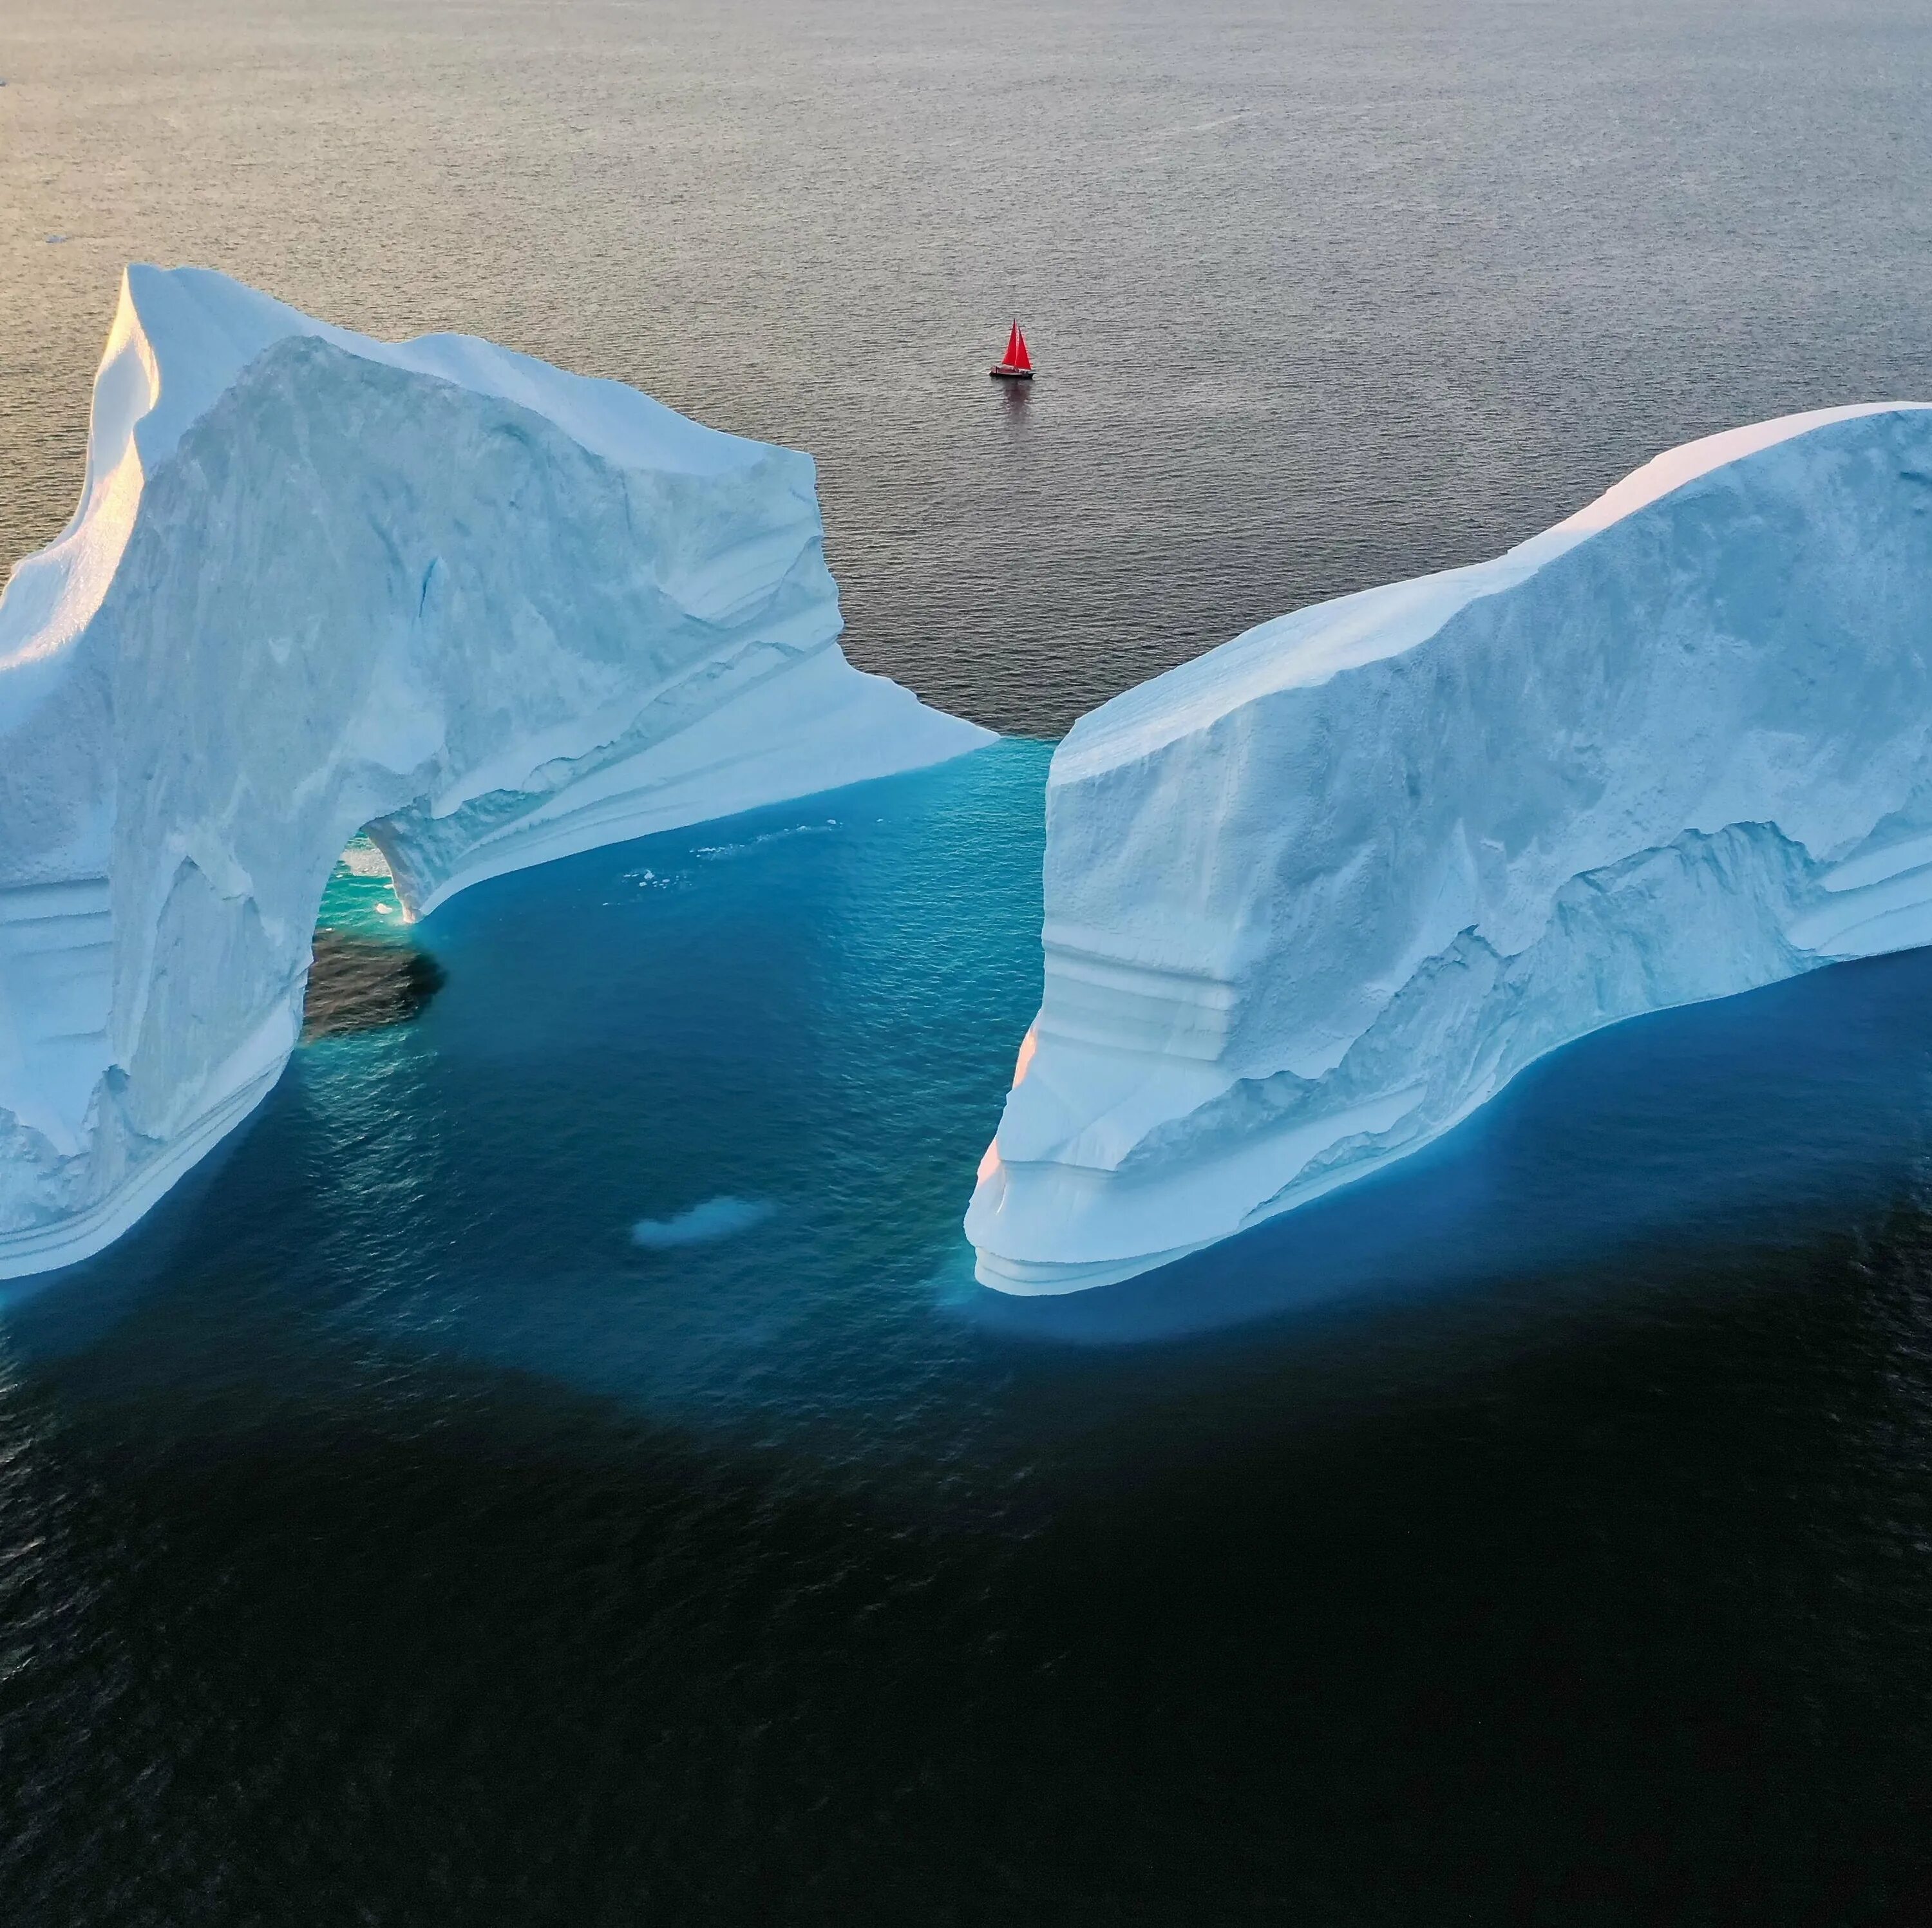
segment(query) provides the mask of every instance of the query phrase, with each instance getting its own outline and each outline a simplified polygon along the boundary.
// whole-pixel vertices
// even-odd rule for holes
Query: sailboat
[[[999,379],[1030,381],[1034,373],[1024,338],[1017,319],[1013,322],[1003,360],[990,370],[991,376]]]

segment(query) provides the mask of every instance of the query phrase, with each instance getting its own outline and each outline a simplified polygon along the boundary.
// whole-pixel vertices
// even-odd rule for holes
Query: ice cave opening
[[[420,1015],[447,981],[445,967],[406,913],[388,860],[365,829],[350,841],[332,871],[317,916],[303,1007],[302,1043],[376,1030],[409,1021]]]

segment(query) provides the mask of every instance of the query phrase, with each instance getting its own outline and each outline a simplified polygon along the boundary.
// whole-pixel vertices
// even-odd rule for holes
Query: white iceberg
[[[330,867],[365,826],[414,914],[480,879],[586,849],[950,758],[991,739],[844,661],[809,457],[706,429],[636,392],[458,335],[389,345],[328,326],[215,274],[130,268],[95,387],[83,499],[59,540],[16,567],[0,601],[0,1279],[51,1268],[90,1255],[122,1232],[266,1093],[296,1041],[315,916]]]
[[[1495,560],[1342,598],[1266,624],[1083,718],[1057,751],[1048,781],[1042,1001],[966,1220],[984,1283],[1022,1294],[1073,1291],[1140,1273],[1366,1175],[1437,1138],[1538,1057],[1593,1030],[1641,1013],[1739,992],[1826,963],[1932,943],[1932,411],[1903,403],[1831,409],[1730,432],[1660,456],[1579,514]]]

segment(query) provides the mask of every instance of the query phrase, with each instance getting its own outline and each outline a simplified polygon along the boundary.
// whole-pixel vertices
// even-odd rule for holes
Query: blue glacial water
[[[412,1023],[310,1041],[242,1142],[158,1222],[55,1293],[14,1288],[20,1330],[83,1343],[95,1304],[119,1317],[133,1294],[206,1292],[209,1276],[272,1282],[278,1315],[408,1356],[506,1366],[699,1425],[779,1424],[817,1436],[892,1435],[957,1356],[971,1259],[959,1232],[963,1190],[991,1130],[1040,987],[1036,943],[1046,745],[1014,740],[954,765],[558,862],[471,891],[406,933],[385,875],[340,867],[321,913],[325,927],[427,950],[446,983]]]
[[[974,1286],[958,1216],[1035,996],[1043,743],[1014,740],[941,769],[589,855],[477,887],[405,932],[381,875],[338,870],[324,922],[436,960],[443,985],[413,1021],[308,1042],[249,1129],[110,1255],[7,1297],[0,1381],[8,1560],[0,1568],[0,1866],[19,1921],[422,1921],[1260,1920],[1410,1922],[1417,1896],[1451,1896],[1472,1920],[1792,1919],[1825,1891],[1851,1920],[1910,1920],[1932,1734],[1932,955],[1886,958],[1602,1033],[1533,1068],[1497,1103],[1407,1166],[1166,1273],[1112,1291],[1017,1302]]]
[[[1460,1301],[1451,1321],[1493,1328],[1515,1276],[1534,1279],[1535,1323],[1560,1322],[1568,1301],[1547,1276],[1567,1265],[1600,1282],[1605,1258],[1668,1242],[1730,1264],[1781,1251],[1915,1193],[1932,1155],[1932,957],[1912,953],[1618,1027],[1543,1061],[1447,1141],[1384,1175],[1154,1276],[1106,1291],[1018,1301],[976,1286],[959,1216],[1038,995],[1039,868],[1048,744],[1013,739],[951,765],[585,855],[472,889],[418,926],[406,928],[379,856],[360,842],[330,883],[323,928],[434,960],[442,985],[413,1021],[308,1039],[258,1117],[208,1171],[118,1249],[68,1275],[4,1288],[14,1344],[26,1355],[80,1351],[128,1315],[225,1290],[288,1328],[297,1355],[318,1335],[407,1359],[505,1368],[713,1432],[745,1426],[814,1454],[914,1459],[980,1432],[1008,1444],[1056,1432],[1051,1411],[1007,1412],[988,1435],[988,1363],[1007,1344],[1102,1348],[1248,1330]],[[195,1375],[192,1346],[143,1358],[142,1372]]]

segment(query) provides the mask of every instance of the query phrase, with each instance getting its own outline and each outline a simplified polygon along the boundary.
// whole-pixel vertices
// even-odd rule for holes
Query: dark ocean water
[[[328,1013],[250,1129],[103,1261],[0,1301],[0,1924],[850,1923],[1915,1923],[1932,1919],[1932,954],[1888,958],[1606,1033],[1546,1062],[1422,1159],[1163,1276],[1058,1303],[1018,1304],[971,1286],[956,1223],[1036,993],[1041,741],[1015,741],[958,765],[502,879],[398,934],[380,877],[338,875]],[[988,7],[7,4],[0,34],[0,559],[50,535],[78,487],[86,385],[125,258],[202,261],[377,332],[466,327],[815,453],[855,659],[1035,739],[1124,685],[1302,600],[1485,553],[1555,519],[1661,445],[1791,408],[1932,391],[1932,18],[1922,6]],[[1030,395],[1001,393],[982,372],[1017,307],[1044,371]]]

